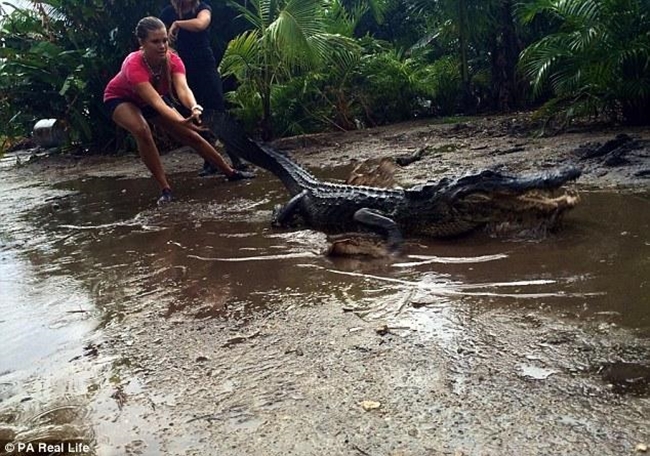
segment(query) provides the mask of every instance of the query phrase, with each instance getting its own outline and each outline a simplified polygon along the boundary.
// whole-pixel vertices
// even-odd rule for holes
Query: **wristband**
[[[191,107],[191,111],[198,110],[201,114],[203,111],[203,107],[201,105],[197,104],[195,104],[195,105]]]

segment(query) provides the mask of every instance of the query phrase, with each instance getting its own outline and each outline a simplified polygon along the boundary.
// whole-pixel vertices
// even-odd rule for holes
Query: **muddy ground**
[[[166,318],[166,294],[135,289],[130,305],[89,340],[72,373],[95,387],[87,393],[89,413],[72,423],[85,432],[80,439],[92,442],[96,454],[263,455],[457,456],[482,455],[628,455],[645,453],[650,442],[650,399],[649,392],[650,326],[626,327],[607,317],[584,320],[543,307],[457,306],[450,314],[435,295],[416,296],[408,289],[396,294],[394,300],[373,302],[369,309],[352,297],[327,295],[307,301],[285,289],[269,308],[237,318],[201,318],[181,312]],[[650,186],[650,130],[585,125],[557,136],[537,137],[523,116],[465,119],[445,124],[425,120],[370,130],[299,137],[276,141],[276,147],[289,151],[297,161],[315,170],[378,157],[420,157],[418,161],[398,170],[397,177],[402,185],[488,168],[525,172],[574,163],[585,171],[578,184],[580,188],[603,189],[646,195]],[[84,176],[127,178],[148,175],[135,156],[114,158],[43,157],[16,170],[28,179],[36,178],[54,183]],[[403,322],[402,313],[429,308],[441,330],[436,336]],[[164,161],[173,173],[196,170],[201,162],[181,150],[165,154]],[[385,266],[361,261],[346,272],[371,275]],[[11,432],[27,432],[16,423]]]
[[[333,134],[295,137],[277,141],[278,148],[295,151],[301,162],[309,166],[321,166],[388,156],[403,159],[416,154],[423,158],[414,165],[402,168],[401,182],[420,182],[434,176],[456,177],[466,172],[490,168],[516,172],[533,172],[560,165],[576,165],[583,169],[582,184],[603,188],[612,187],[647,187],[650,171],[648,160],[650,132],[647,128],[620,128],[598,125],[585,125],[568,128],[562,133],[544,133],[540,125],[526,115],[515,115],[511,117],[496,117],[462,120],[442,124],[420,121],[375,129]]]

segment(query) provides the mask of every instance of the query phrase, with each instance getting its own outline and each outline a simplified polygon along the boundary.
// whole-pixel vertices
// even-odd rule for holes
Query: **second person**
[[[204,109],[203,115],[204,125],[210,125],[214,116],[225,111],[222,81],[218,69],[218,63],[211,46],[209,30],[212,18],[212,9],[208,3],[197,0],[171,0],[169,5],[161,11],[160,18],[167,27],[171,42],[186,66],[187,81],[198,102]],[[240,158],[226,147],[225,150],[229,157],[234,169],[243,170],[247,168]],[[219,170],[206,160],[200,175],[216,174]]]

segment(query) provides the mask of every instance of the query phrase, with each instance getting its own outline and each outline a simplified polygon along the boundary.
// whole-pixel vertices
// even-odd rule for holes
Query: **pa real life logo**
[[[90,445],[80,442],[72,442],[50,443],[43,442],[31,443],[24,443],[20,442],[14,443],[11,442],[6,444],[4,448],[7,453],[19,452],[26,453],[44,453],[48,454],[53,453],[86,453],[90,452]]]

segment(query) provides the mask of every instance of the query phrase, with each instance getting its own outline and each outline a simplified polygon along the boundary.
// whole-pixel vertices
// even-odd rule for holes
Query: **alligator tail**
[[[226,113],[215,113],[208,121],[210,129],[230,151],[251,163],[272,173],[279,178],[292,195],[298,194],[307,186],[312,185],[318,181],[311,173],[281,152],[267,145],[263,145],[254,141],[248,136],[240,125]]]

